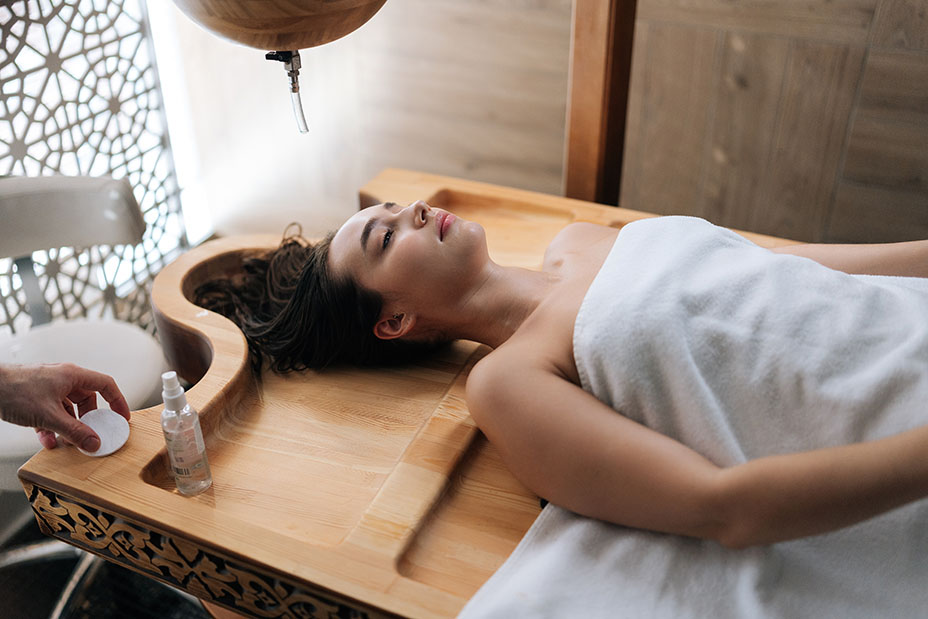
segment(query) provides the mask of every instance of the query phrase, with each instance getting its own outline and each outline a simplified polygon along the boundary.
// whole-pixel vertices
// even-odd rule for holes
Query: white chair
[[[0,254],[14,259],[32,320],[32,329],[0,339],[0,364],[23,364],[69,362],[113,376],[133,410],[157,404],[160,388],[160,374],[166,367],[162,351],[156,340],[138,326],[115,320],[86,319],[51,321],[50,311],[35,274],[31,256],[34,251],[63,247],[136,244],[142,241],[145,225],[141,210],[126,179],[50,176],[46,177],[0,177]],[[21,490],[14,471],[40,447],[34,432],[3,423],[0,427],[0,490]]]
[[[30,330],[0,338],[0,364],[23,364],[69,362],[112,376],[133,410],[155,405],[160,398],[161,373],[167,369],[161,348],[153,337],[138,326],[116,320],[93,319],[51,320],[50,310],[34,270],[32,255],[34,251],[65,247],[84,248],[101,245],[140,244],[145,228],[144,218],[128,181],[105,178],[47,176],[31,178],[0,177],[0,256],[14,259],[32,322]],[[31,512],[17,477],[17,469],[41,447],[34,431],[0,421],[0,545],[30,519]],[[0,567],[76,553],[76,550],[58,541],[0,554]],[[86,565],[82,562],[84,573],[90,566],[88,554]]]

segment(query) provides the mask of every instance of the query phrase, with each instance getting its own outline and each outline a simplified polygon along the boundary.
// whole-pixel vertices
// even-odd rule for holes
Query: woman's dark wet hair
[[[436,347],[436,343],[401,339],[383,340],[374,335],[373,328],[381,314],[383,299],[378,293],[363,288],[349,278],[336,276],[329,267],[327,259],[333,232],[314,245],[302,237],[300,229],[291,225],[278,248],[244,261],[242,273],[233,277],[207,281],[195,290],[195,303],[229,318],[241,329],[247,340],[254,369],[258,371],[267,361],[272,370],[281,373],[309,368],[320,369],[334,364],[377,365],[403,363]]]

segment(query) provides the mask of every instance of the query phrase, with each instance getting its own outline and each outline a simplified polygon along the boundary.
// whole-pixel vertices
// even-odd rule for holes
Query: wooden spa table
[[[538,498],[513,478],[470,418],[463,398],[466,373],[488,349],[470,342],[458,342],[440,354],[409,366],[384,369],[342,369],[277,376],[266,372],[259,384],[251,376],[244,337],[232,323],[187,301],[200,281],[239,269],[243,255],[278,245],[279,235],[219,239],[188,251],[156,276],[152,297],[159,333],[171,366],[193,385],[187,400],[200,411],[214,481],[210,490],[190,499],[177,493],[168,471],[158,407],[133,412],[129,442],[111,457],[89,458],[70,448],[41,451],[20,470],[20,477],[43,532],[240,613],[264,617],[454,616],[509,555],[540,511]],[[502,264],[539,268],[547,244],[566,223],[588,221],[617,227],[648,214],[546,195],[408,171],[385,170],[361,190],[361,206],[390,200],[404,205],[419,198],[485,225],[491,257]],[[773,238],[753,236],[764,245],[783,243]]]

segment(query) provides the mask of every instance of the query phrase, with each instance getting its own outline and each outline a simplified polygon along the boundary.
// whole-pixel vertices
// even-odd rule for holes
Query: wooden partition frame
[[[636,0],[575,0],[573,6],[567,117],[567,136],[565,142],[565,170],[564,195],[568,197],[617,206],[619,194],[636,9]]]

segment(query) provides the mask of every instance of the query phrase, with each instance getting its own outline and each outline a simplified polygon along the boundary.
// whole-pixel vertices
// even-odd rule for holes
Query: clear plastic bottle
[[[162,394],[165,407],[161,417],[161,422],[171,466],[178,491],[185,495],[195,495],[210,487],[212,479],[197,411],[187,403],[185,394],[173,370],[162,374],[163,390]]]

